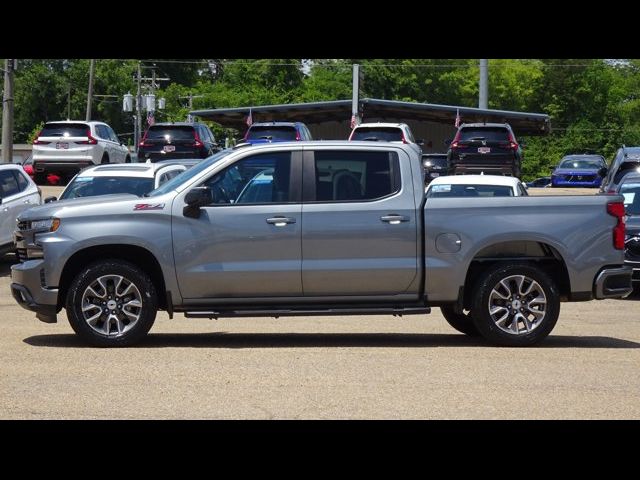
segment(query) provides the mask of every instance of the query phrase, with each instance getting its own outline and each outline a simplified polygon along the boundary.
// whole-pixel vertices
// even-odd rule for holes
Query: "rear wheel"
[[[505,346],[531,346],[546,338],[556,324],[560,309],[560,297],[556,285],[545,272],[536,266],[526,264],[504,265],[499,264],[489,268],[481,277],[474,288],[472,310],[474,323],[481,335],[494,344]]]
[[[440,306],[441,312],[447,322],[456,330],[469,336],[476,337],[480,335],[480,333],[474,323],[470,313],[457,313],[454,309],[452,305]]]
[[[125,159],[125,163],[131,163],[131,158],[128,154]]]
[[[133,264],[119,260],[104,260],[92,264],[84,268],[76,277],[70,286],[66,301],[67,315],[72,328],[83,340],[95,346],[106,347],[128,346],[134,344],[147,334],[154,323],[158,307],[156,290],[149,276]]]
[[[107,154],[104,154],[101,160],[101,164],[106,164],[110,163],[110,162],[109,158]]]

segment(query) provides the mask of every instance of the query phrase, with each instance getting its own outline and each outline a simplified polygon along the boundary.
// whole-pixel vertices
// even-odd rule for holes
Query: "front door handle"
[[[398,224],[402,222],[406,222],[410,220],[411,219],[407,216],[398,215],[394,214],[391,214],[380,217],[380,221],[386,222],[393,225]]]
[[[26,204],[30,204],[30,200],[28,199],[23,201],[25,202],[24,203]]]
[[[278,227],[282,227],[288,224],[292,224],[297,222],[295,218],[281,216],[277,216],[275,217],[267,218],[266,221],[268,224],[272,224]]]

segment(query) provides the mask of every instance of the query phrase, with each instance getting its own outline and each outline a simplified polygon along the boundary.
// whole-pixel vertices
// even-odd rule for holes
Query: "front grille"
[[[28,260],[27,253],[27,249],[25,248],[17,248],[16,251],[16,253],[18,260],[22,263]]]
[[[597,178],[593,175],[567,175],[563,177],[566,181],[587,182],[592,182]]]

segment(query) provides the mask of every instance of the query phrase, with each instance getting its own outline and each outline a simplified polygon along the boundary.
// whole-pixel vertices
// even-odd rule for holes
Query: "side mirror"
[[[608,169],[607,167],[603,167],[598,171],[598,175],[603,178],[607,175],[608,171]]]
[[[199,218],[200,214],[200,208],[211,203],[212,199],[211,191],[209,187],[197,187],[192,189],[186,194],[185,199],[186,205],[183,210],[183,215],[192,218]]]
[[[44,204],[49,203],[57,201],[57,197],[53,196],[49,196],[44,199]]]
[[[444,139],[444,143],[447,147],[448,146],[451,144],[452,140],[453,139],[446,139],[445,141]]]

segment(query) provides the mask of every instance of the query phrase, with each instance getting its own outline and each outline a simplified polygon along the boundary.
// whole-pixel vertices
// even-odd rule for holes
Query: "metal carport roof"
[[[394,122],[402,122],[406,120],[427,121],[453,125],[458,110],[463,123],[487,122],[509,123],[517,135],[544,135],[550,132],[550,118],[546,114],[485,109],[457,106],[363,98],[359,102],[363,123],[372,119]],[[194,110],[189,113],[202,119],[216,122],[226,127],[242,130],[246,128],[246,119],[251,108],[254,121],[299,121],[310,125],[333,121],[348,121],[351,117],[352,100],[338,100],[302,103]]]

